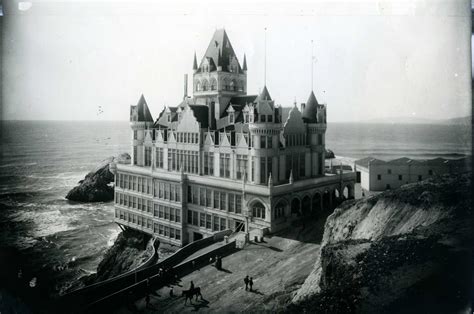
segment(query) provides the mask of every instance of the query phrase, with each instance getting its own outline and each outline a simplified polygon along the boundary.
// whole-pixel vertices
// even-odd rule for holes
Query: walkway
[[[173,286],[175,295],[180,296],[182,290],[189,289],[190,282],[193,281],[195,285],[200,287],[205,300],[201,301],[193,301],[193,305],[184,305],[184,299],[180,297],[169,297],[170,286],[156,290],[156,296],[151,296],[151,307],[145,310],[145,299],[141,298],[132,305],[118,309],[115,313],[130,313],[137,310],[146,313],[176,313],[200,311],[205,312],[235,312],[265,310],[276,310],[289,301],[292,292],[302,284],[313,268],[320,246],[325,218],[313,223],[307,222],[305,229],[299,226],[274,236],[265,238],[265,243],[256,243],[248,245],[244,249],[224,258],[222,263],[223,271],[218,271],[213,265],[208,265],[182,278],[179,284]],[[243,279],[247,275],[254,277],[254,292],[245,291]]]

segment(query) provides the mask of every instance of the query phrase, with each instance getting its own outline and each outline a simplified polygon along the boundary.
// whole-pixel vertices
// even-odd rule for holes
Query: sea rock
[[[109,167],[111,162],[122,163],[130,163],[130,154],[124,153],[116,157],[110,157],[102,161],[94,170],[87,174],[83,180],[79,181],[79,185],[73,188],[66,196],[66,198],[72,201],[85,202],[104,202],[114,200],[114,189],[111,183],[114,182],[114,176]]]
[[[154,251],[152,241],[149,235],[132,229],[127,229],[120,233],[114,243],[106,252],[102,260],[98,265],[96,273],[88,276],[82,277],[71,290],[73,290],[85,285],[89,285],[101,281],[106,280],[124,273],[141,265],[151,257]]]
[[[358,312],[367,313],[391,313],[418,312],[445,313],[460,312],[469,302],[469,291],[470,253],[472,240],[471,223],[471,173],[458,175],[448,175],[409,185],[365,199],[344,202],[327,220],[321,249],[312,272],[294,296],[291,304],[287,310],[291,312],[346,313]]]

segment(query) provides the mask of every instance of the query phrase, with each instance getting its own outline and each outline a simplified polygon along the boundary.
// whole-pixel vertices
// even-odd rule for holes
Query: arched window
[[[217,89],[217,83],[216,79],[211,79],[210,84],[210,89],[213,91]]]
[[[279,201],[275,207],[275,211],[274,214],[275,218],[277,218],[284,217],[285,213],[285,211],[286,203],[284,201]]]
[[[208,82],[207,80],[203,80],[202,83],[202,89],[203,91],[207,91],[208,89]]]
[[[244,91],[244,83],[241,79],[238,84],[238,91]]]
[[[257,201],[253,203],[251,207],[252,211],[252,216],[256,218],[266,219],[265,218],[265,209],[264,205],[261,202]]]
[[[229,81],[227,78],[224,78],[223,84],[224,88],[224,90],[230,90]]]

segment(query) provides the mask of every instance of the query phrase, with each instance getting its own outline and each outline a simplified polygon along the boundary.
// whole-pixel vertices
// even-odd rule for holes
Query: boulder
[[[130,154],[124,153],[116,157],[110,157],[102,161],[94,170],[87,174],[83,180],[79,181],[79,185],[73,188],[66,196],[67,200],[82,202],[104,202],[114,200],[114,190],[112,182],[114,182],[114,176],[110,169],[110,162],[123,163],[130,163]]]

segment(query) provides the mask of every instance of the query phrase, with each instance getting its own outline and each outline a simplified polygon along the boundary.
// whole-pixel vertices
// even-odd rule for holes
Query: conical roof
[[[316,122],[317,120],[317,109],[319,104],[318,104],[317,100],[313,91],[311,91],[311,93],[306,104],[305,105],[302,116],[303,116],[303,119],[307,122]]]
[[[202,66],[202,62],[207,58],[211,58],[216,67],[221,66],[223,71],[229,71],[228,67],[230,63],[231,58],[237,58],[229,39],[224,29],[216,30],[202,59],[200,66]],[[241,70],[240,63],[239,65],[239,71]]]
[[[197,62],[196,53],[194,53],[193,69],[193,70],[197,70],[198,66],[197,67]]]
[[[138,115],[137,121],[144,122],[153,122],[153,119],[148,107],[145,99],[143,94],[142,94],[136,106]]]
[[[265,85],[262,91],[258,96],[255,101],[255,102],[262,101],[266,100],[271,101],[272,99],[270,95],[266,86]]]

